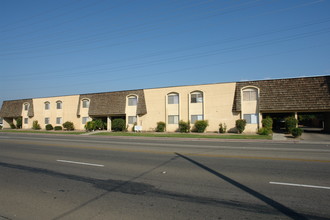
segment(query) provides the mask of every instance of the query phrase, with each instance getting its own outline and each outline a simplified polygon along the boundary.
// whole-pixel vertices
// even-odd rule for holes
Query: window
[[[83,99],[82,102],[82,107],[85,108],[89,108],[90,101],[87,99]]]
[[[168,124],[178,124],[179,120],[179,116],[177,115],[168,115]]]
[[[203,103],[203,93],[201,92],[195,92],[191,93],[191,103]]]
[[[50,103],[49,102],[45,102],[45,110],[49,110],[50,108]]]
[[[246,121],[248,125],[249,124],[257,124],[258,122],[258,114],[244,114],[243,117]]]
[[[56,124],[62,124],[62,117],[57,117],[56,120]]]
[[[28,124],[28,118],[24,118],[24,124]]]
[[[45,120],[45,124],[47,124],[45,125],[50,124],[50,120],[49,117],[46,117]]]
[[[243,101],[256,101],[257,99],[257,89],[249,88],[251,89],[244,89],[243,92]]]
[[[135,116],[128,116],[128,124],[133,124],[137,122],[137,117]]]
[[[168,104],[178,104],[179,102],[179,95],[177,94],[169,94],[168,97]]]
[[[24,110],[27,111],[28,111],[29,105],[30,104],[26,103],[24,105]]]
[[[89,120],[90,122],[90,118],[88,117],[82,117],[82,124],[86,124]]]
[[[198,120],[203,120],[203,115],[191,115],[191,124],[193,124]]]
[[[56,108],[58,109],[62,109],[62,102],[61,101],[57,101],[56,104]]]
[[[131,96],[129,97],[128,98],[128,106],[136,106],[137,104],[137,97],[135,96]]]

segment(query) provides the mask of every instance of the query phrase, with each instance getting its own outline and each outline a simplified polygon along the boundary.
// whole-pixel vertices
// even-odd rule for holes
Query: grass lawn
[[[203,138],[224,139],[264,139],[264,140],[268,139],[272,139],[272,137],[271,136],[261,135],[255,135],[235,134],[225,134],[227,135],[219,134],[206,134],[186,133],[142,133],[122,132],[99,132],[91,135],[110,136],[124,136],[145,137],[163,137],[190,138]]]
[[[16,129],[8,130],[10,129],[6,129],[4,130],[0,130],[0,132],[6,133],[4,132],[17,133],[34,133],[51,134],[70,134],[79,135],[85,133],[85,132],[68,131],[46,131],[30,130],[24,130]]]

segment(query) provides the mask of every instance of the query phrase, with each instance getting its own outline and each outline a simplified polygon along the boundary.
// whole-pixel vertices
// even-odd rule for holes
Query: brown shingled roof
[[[286,79],[266,80],[256,81],[238,82],[236,85],[236,90],[233,111],[241,111],[241,94],[240,92],[243,87],[250,86],[257,86],[260,90],[260,99],[259,106],[261,112],[286,111],[330,111],[330,76],[322,76],[318,77],[310,77]]]
[[[33,117],[34,115],[33,103],[32,99],[24,99],[20,100],[16,100],[8,101],[4,101],[2,107],[0,111],[0,117],[5,118],[16,118],[21,116],[22,114],[23,103],[29,103],[29,107],[28,114],[29,117]]]
[[[145,99],[144,94],[144,90],[131,90],[129,91],[122,91],[114,92],[100,93],[88,94],[80,95],[78,106],[78,110],[77,115],[79,115],[80,109],[80,104],[82,99],[86,98],[90,99],[89,115],[93,116],[97,116],[118,115],[125,114],[126,102],[126,97],[129,95],[134,94],[138,96],[137,115],[142,115],[147,113]]]

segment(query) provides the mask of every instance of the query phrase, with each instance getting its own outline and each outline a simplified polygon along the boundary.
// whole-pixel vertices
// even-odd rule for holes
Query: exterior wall
[[[137,97],[137,102],[139,101],[139,97],[137,95],[133,94],[126,96],[126,106],[125,110],[126,118],[126,125],[128,126],[128,130],[131,131],[132,131],[134,124],[128,124],[128,117],[131,116],[136,116],[137,118],[137,125],[139,125],[139,121],[136,112],[137,114],[137,105],[131,106],[128,105],[128,98],[131,97]]]
[[[32,127],[32,121],[30,117],[28,115],[28,111],[30,107],[30,104],[28,103],[23,103],[22,110],[22,129],[27,129]],[[28,109],[26,111],[24,107],[26,105],[24,104],[28,105]],[[25,120],[29,121],[28,122],[26,125]]]
[[[148,113],[140,118],[140,122],[143,130],[150,131],[155,130],[157,122],[162,121],[167,123],[167,131],[174,131],[179,127],[171,125],[169,127],[167,121],[168,112],[174,111],[171,106],[167,108],[167,95],[170,93],[179,93],[179,120],[187,121],[191,119],[190,115],[195,114],[204,113],[204,119],[209,121],[209,126],[207,127],[207,131],[212,132],[218,131],[219,127],[219,123],[226,123],[228,130],[235,128],[235,121],[240,118],[238,113],[232,112],[232,108],[235,92],[235,83],[223,83],[221,84],[216,84],[192,86],[172,87],[168,88],[150,89],[144,90],[147,109]],[[203,91],[203,103],[190,103],[190,94],[195,91]]]
[[[252,100],[246,101],[245,102],[243,98],[241,100],[241,118],[244,119],[244,114],[255,114],[258,116],[257,123],[247,123],[245,128],[244,132],[247,132],[256,133],[261,123],[261,115],[259,112],[259,97],[260,97],[258,88],[253,86],[249,86],[247,87],[242,88],[241,93],[241,97],[243,97],[243,92],[244,90],[248,89],[252,89],[256,91],[257,93],[256,100]]]
[[[45,118],[49,116],[49,123],[54,126],[62,126],[63,122],[69,121],[73,122],[76,129],[84,129],[84,125],[82,125],[80,118],[77,117],[77,109],[79,98],[78,94],[74,96],[65,96],[57,97],[41,98],[33,99],[34,109],[34,117],[30,119],[29,129],[32,127],[32,121],[37,120],[40,125],[42,129],[45,129],[46,124],[45,123]],[[57,109],[56,102],[61,100],[62,104],[62,109]],[[56,118],[61,116],[62,120],[61,124],[56,124]],[[45,108],[45,102],[50,102],[50,107],[47,111]],[[23,121],[24,124],[24,118]]]
[[[86,98],[84,98],[80,100],[80,106],[78,114],[79,115],[78,118],[77,124],[75,124],[75,128],[78,129],[83,130],[86,128],[84,127],[86,123],[83,123],[83,118],[88,117],[88,120],[86,121],[91,121],[92,119],[89,115],[90,99]],[[89,102],[89,106],[88,108],[84,108],[83,105],[83,100],[88,100]],[[79,101],[79,97],[78,95],[78,101],[77,99],[76,104],[75,108],[77,112],[78,111],[77,108]]]

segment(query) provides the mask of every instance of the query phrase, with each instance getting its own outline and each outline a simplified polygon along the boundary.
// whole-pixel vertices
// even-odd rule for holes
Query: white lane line
[[[100,164],[96,164],[81,162],[74,161],[60,160],[56,160],[57,162],[70,163],[84,165],[95,166],[99,167],[103,167],[105,166]]]
[[[330,189],[330,187],[320,186],[311,185],[299,184],[288,183],[276,182],[268,182],[271,184],[284,185],[291,186],[304,187],[313,188],[326,189]]]

